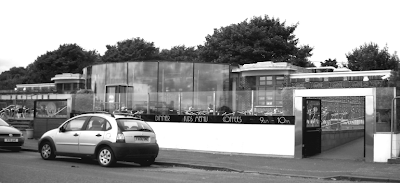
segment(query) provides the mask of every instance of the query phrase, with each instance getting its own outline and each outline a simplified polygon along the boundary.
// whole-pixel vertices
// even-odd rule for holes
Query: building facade
[[[30,93],[25,90],[0,95],[1,102],[21,102],[20,99],[31,100],[50,100],[68,98],[66,109],[68,114],[94,110],[115,111],[126,110],[139,115],[152,125],[160,138],[160,147],[171,148],[283,156],[301,158],[330,149],[357,138],[363,138],[365,144],[361,150],[364,154],[365,161],[383,162],[392,157],[397,157],[400,152],[399,122],[391,104],[394,97],[398,95],[395,87],[389,87],[387,78],[390,76],[391,70],[365,71],[353,71],[329,67],[319,68],[300,68],[287,63],[261,62],[236,66],[227,64],[158,61],[141,62],[136,60],[127,62],[106,63],[89,66],[83,69],[83,75],[66,74],[58,75],[52,79],[57,91],[40,97],[29,97]],[[187,138],[176,141],[179,137],[170,134],[171,130],[177,130]],[[260,146],[260,139],[279,139],[280,141],[263,141]],[[250,141],[246,138],[240,138],[239,134],[257,139]],[[76,91],[83,88],[85,92]],[[318,134],[312,134],[317,129]],[[206,131],[208,136],[202,135]]]

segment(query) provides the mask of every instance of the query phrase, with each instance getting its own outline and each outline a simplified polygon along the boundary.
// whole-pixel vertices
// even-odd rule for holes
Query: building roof
[[[296,66],[286,62],[278,62],[268,61],[265,61],[261,62],[253,63],[249,64],[245,64],[238,67],[240,68],[233,69],[232,72],[244,72],[249,71],[268,70],[285,70],[296,71],[303,68]]]
[[[391,70],[371,70],[367,71],[357,71],[337,72],[331,72],[311,73],[301,73],[291,74],[290,77],[291,79],[308,78],[317,78],[336,77],[348,77],[367,76],[382,76],[383,78],[384,79],[390,76],[391,72]]]
[[[81,74],[65,73],[61,73],[63,74],[58,74],[51,78],[51,81],[54,81],[56,83],[62,83],[79,82],[83,82],[84,80],[84,79]]]

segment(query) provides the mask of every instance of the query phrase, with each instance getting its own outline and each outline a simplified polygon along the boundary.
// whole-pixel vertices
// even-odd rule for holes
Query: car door
[[[88,117],[84,116],[86,117],[79,117],[71,120],[65,123],[60,129],[55,136],[54,140],[57,152],[60,153],[79,153],[79,139],[82,128],[85,122],[88,118]]]
[[[105,119],[101,117],[94,116],[93,118],[92,116],[84,129],[80,135],[79,146],[79,150],[81,154],[94,154],[96,146],[103,140],[105,132],[110,129],[110,125],[108,124],[109,122]]]

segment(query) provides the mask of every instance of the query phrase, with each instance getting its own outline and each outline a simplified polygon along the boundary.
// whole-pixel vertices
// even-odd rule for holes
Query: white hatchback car
[[[72,118],[63,123],[57,128],[44,133],[38,142],[38,149],[42,158],[46,160],[53,159],[57,156],[68,156],[97,159],[98,163],[102,166],[111,166],[117,161],[126,161],[138,163],[142,166],[150,166],[155,160],[159,152],[159,147],[157,143],[156,136],[152,128],[143,120],[124,114],[96,113],[87,113]]]

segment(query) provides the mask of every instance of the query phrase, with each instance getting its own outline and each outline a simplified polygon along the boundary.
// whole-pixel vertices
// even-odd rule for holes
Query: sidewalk
[[[155,164],[173,166],[179,166],[204,169],[209,170],[230,171],[244,173],[256,173],[270,175],[287,176],[333,180],[375,181],[380,182],[400,182],[400,165],[396,164],[378,163],[367,163],[363,161],[351,160],[312,158],[299,159],[291,158],[270,157],[262,156],[237,154],[217,153],[170,149],[160,149],[160,153],[156,160]],[[27,138],[22,149],[26,151],[37,151],[37,140]]]

